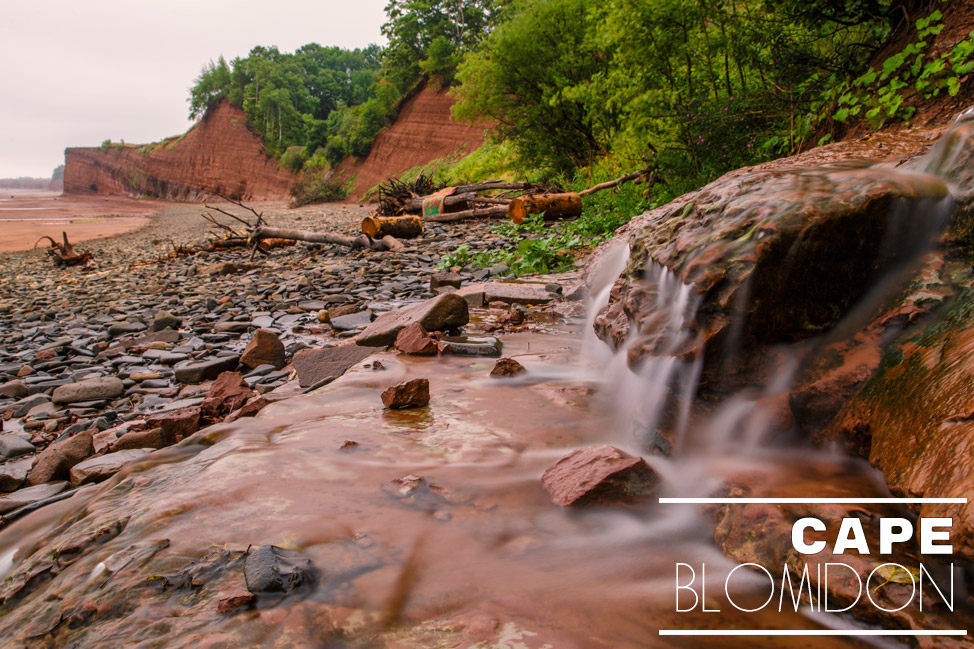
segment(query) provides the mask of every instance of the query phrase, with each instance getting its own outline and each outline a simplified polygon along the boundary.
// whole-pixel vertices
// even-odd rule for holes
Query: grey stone
[[[52,400],[56,404],[61,404],[118,398],[124,391],[124,386],[121,380],[115,377],[97,377],[83,380],[79,382],[61,386],[55,389]]]
[[[222,358],[219,358],[175,368],[175,378],[177,382],[188,384],[197,384],[207,380],[216,379],[223,371],[233,371],[238,366],[239,356],[234,355]]]
[[[50,400],[46,395],[40,394],[33,394],[14,403],[12,407],[13,413],[13,418],[20,418],[25,416],[31,409],[40,404],[49,402]]]
[[[2,434],[0,437],[0,458],[4,459],[8,459],[31,453],[35,451],[35,447],[24,439],[15,434]]]
[[[317,579],[317,572],[309,559],[301,553],[273,546],[261,546],[250,551],[244,565],[244,573],[248,591],[257,594],[277,594],[286,595],[303,586],[312,586]]]
[[[494,337],[488,336],[459,336],[457,337],[445,337],[440,340],[448,346],[449,353],[458,356],[493,357],[500,357],[502,352],[502,345],[501,341]]]
[[[7,495],[0,497],[0,516],[20,508],[29,505],[45,500],[65,491],[69,486],[69,482],[62,481],[38,485],[21,489]]]
[[[127,334],[137,333],[146,330],[146,325],[136,322],[124,322],[111,325],[108,330],[109,335],[115,337]]]
[[[150,331],[156,332],[168,329],[178,330],[181,324],[181,319],[166,311],[159,311],[156,315],[151,324]]]
[[[372,321],[372,311],[365,310],[350,314],[332,318],[330,323],[333,328],[340,331],[346,331],[368,326]]]
[[[399,310],[382,314],[356,338],[356,344],[366,346],[386,346],[394,344],[396,337],[401,330],[414,322],[418,322],[428,331],[440,331],[458,328],[469,322],[469,309],[466,300],[454,293],[447,293]]]
[[[24,459],[8,461],[0,465],[0,492],[8,492],[17,490],[26,482],[33,461],[30,457]]]

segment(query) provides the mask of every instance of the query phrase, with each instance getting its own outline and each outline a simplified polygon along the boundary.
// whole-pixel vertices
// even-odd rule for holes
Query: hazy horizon
[[[41,4],[18,2],[5,8],[0,26],[0,58],[17,63],[0,70],[0,85],[5,101],[0,102],[0,178],[36,177],[49,178],[68,147],[97,146],[106,139],[142,144],[182,133],[193,123],[188,118],[188,91],[204,65],[222,55],[228,60],[245,55],[256,45],[273,46],[289,52],[308,43],[351,48],[386,42],[380,32],[386,0],[360,0],[354,4],[329,0],[281,0],[270,11],[267,4],[253,0],[207,0],[205,4],[183,0],[93,0],[84,3],[56,0]]]

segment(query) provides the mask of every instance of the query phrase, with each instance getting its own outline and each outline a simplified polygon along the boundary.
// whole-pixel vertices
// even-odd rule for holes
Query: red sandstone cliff
[[[203,200],[210,194],[220,194],[246,200],[280,200],[288,198],[293,175],[279,166],[279,161],[268,156],[259,139],[247,128],[244,112],[224,101],[213,109],[182,137],[167,139],[157,145],[138,146],[124,145],[65,149],[64,192],[133,195],[141,195],[173,200]]]
[[[365,159],[348,158],[335,169],[340,178],[353,178],[350,200],[361,200],[368,191],[391,176],[396,176],[409,169],[458,152],[469,153],[483,144],[486,130],[492,125],[487,122],[473,124],[456,122],[451,117],[450,110],[454,102],[446,88],[436,90],[426,87],[405,102],[395,123],[380,133]]]

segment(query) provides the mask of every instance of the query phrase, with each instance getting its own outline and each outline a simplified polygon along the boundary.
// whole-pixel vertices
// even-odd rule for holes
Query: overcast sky
[[[380,33],[386,0],[3,0],[0,10],[0,178],[27,176],[48,177],[62,161],[65,146],[97,146],[105,139],[144,144],[184,132],[191,124],[187,118],[189,89],[204,64],[219,57],[245,56],[254,45],[273,46],[289,53],[308,42],[352,48],[385,42]]]

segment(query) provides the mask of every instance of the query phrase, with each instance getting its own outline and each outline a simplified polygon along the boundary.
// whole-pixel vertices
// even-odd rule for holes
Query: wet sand
[[[149,217],[159,214],[168,204],[164,202],[120,197],[64,195],[55,192],[5,188],[0,187],[0,252],[32,249],[40,237],[47,236],[60,240],[62,232],[66,232],[69,240],[73,243],[96,239],[134,230],[149,223]]]

